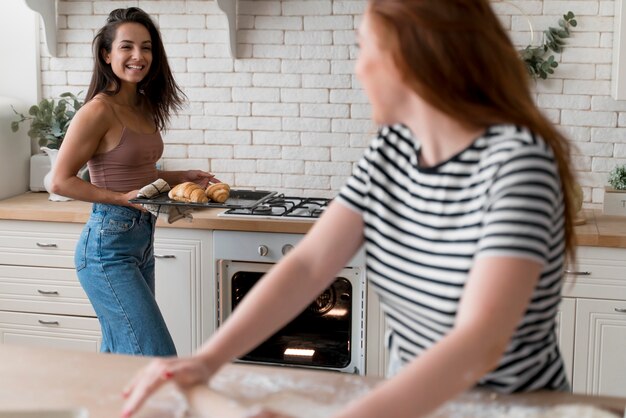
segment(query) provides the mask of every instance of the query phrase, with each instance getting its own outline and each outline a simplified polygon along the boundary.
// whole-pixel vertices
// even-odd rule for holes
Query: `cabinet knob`
[[[167,254],[163,255],[159,254],[155,254],[154,257],[158,259],[175,259],[176,257],[175,255]]]
[[[579,276],[590,276],[591,274],[591,272],[587,271],[577,271],[565,270],[565,274]]]
[[[293,245],[289,244],[285,244],[282,248],[282,254],[285,255],[294,248]]]
[[[59,325],[59,322],[57,321],[52,321],[38,320],[39,323],[43,325]]]
[[[263,257],[267,255],[269,251],[268,247],[265,245],[260,245],[257,250],[258,254]]]
[[[53,243],[43,243],[37,242],[36,245],[41,248],[56,248],[58,247],[57,244]]]
[[[622,313],[626,313],[626,308],[614,308],[615,312]]]
[[[37,289],[37,292],[43,295],[59,295],[59,292],[57,291],[48,291]]]

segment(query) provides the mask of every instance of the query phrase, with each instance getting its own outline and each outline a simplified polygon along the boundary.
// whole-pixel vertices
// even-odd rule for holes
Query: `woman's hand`
[[[126,400],[123,407],[121,415],[124,418],[130,417],[137,412],[146,400],[162,385],[167,381],[171,381],[175,383],[181,388],[187,388],[199,384],[206,384],[215,371],[210,369],[208,365],[197,357],[158,359],[154,360],[147,366],[139,371],[123,391],[122,395]]]
[[[215,178],[214,174],[200,170],[188,170],[183,173],[183,182],[191,181],[199,185],[205,189],[210,183],[218,183],[222,182],[219,179]]]

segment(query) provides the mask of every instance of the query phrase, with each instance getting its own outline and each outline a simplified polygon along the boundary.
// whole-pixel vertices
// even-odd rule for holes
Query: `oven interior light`
[[[284,353],[285,356],[309,357],[313,356],[316,350],[310,349],[288,348],[287,348]]]
[[[348,310],[343,308],[333,308],[325,314],[326,316],[339,317],[343,317],[347,315],[348,314]]]

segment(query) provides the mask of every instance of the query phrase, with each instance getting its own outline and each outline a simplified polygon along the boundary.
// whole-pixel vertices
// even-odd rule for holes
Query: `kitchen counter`
[[[142,357],[68,351],[0,344],[0,411],[20,409],[57,409],[83,407],[89,411],[89,418],[113,418],[118,416],[122,405],[121,390],[138,369],[144,366],[151,359]],[[307,416],[327,417],[332,405],[338,406],[362,395],[379,383],[380,379],[333,372],[324,372],[291,368],[233,364],[224,367],[213,380],[210,389],[204,385],[187,392],[191,416],[207,418],[241,417],[242,406],[264,402],[276,405],[298,404],[297,410],[305,412]],[[436,414],[438,418],[458,416],[458,412],[469,410],[471,416],[493,416],[493,411],[508,411],[502,408],[523,407],[544,408],[555,405],[575,403],[598,406],[622,415],[626,404],[626,398],[597,397],[547,392],[504,396],[484,391],[470,391],[448,404],[443,410],[457,411],[453,414]],[[139,417],[148,418],[171,418],[179,416],[187,403],[181,393],[172,386],[166,386],[148,402]],[[311,415],[311,409],[320,412]],[[471,414],[480,410],[480,415]]]
[[[0,201],[0,219],[15,220],[84,223],[88,218],[92,204],[78,201],[60,202],[49,202],[47,193],[28,193]],[[313,220],[259,219],[245,219],[225,218],[217,216],[225,209],[205,209],[193,211],[193,221],[182,220],[169,224],[161,218],[157,223],[161,227],[262,232],[306,233],[313,224]],[[626,217],[612,216],[604,216],[599,210],[584,210],[583,214],[586,222],[582,225],[576,227],[578,245],[604,247],[626,248]]]
[[[48,193],[38,193],[28,192],[24,194],[0,201],[0,219],[14,220],[58,222],[84,223],[88,220],[91,209],[91,203],[78,201],[56,202],[48,201]],[[157,226],[164,227],[199,229],[265,232],[298,233],[306,233],[315,221],[311,220],[288,220],[225,218],[217,216],[226,210],[211,208],[209,209],[197,209],[192,212],[193,219],[191,222],[185,219],[180,220],[172,224],[168,224],[164,219],[159,218]]]

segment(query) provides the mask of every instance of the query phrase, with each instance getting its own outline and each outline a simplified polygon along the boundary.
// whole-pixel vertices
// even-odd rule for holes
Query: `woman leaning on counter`
[[[94,203],[92,212],[78,242],[75,260],[78,277],[96,312],[102,329],[101,351],[130,354],[167,356],[176,354],[176,349],[154,297],[155,290],[153,240],[156,218],[140,206],[130,203],[141,188],[161,177],[171,185],[193,180],[205,186],[213,176],[200,170],[178,171],[157,171],[156,163],[163,153],[163,142],[160,134],[173,112],[180,108],[184,96],[172,76],[159,31],[148,14],[138,8],[114,9],[94,38],[94,70],[84,105],[74,117],[59,152],[52,185],[52,192],[76,199]],[[75,175],[86,162],[89,168],[91,183],[82,180]]]
[[[554,330],[565,257],[573,251],[572,175],[568,142],[539,111],[530,95],[526,70],[487,0],[370,0],[358,34],[360,51],[355,71],[371,103],[374,121],[382,126],[342,191],[299,245],[265,276],[209,341],[191,358],[157,360],[139,373],[123,392],[127,399],[122,415],[131,416],[158,386],[169,379],[183,386],[205,383],[224,364],[246,353],[293,318],[328,285],[353,254],[365,244],[368,281],[379,295],[389,328],[389,378],[365,396],[344,407],[334,418],[397,417],[423,417],[446,401],[477,385],[505,393],[538,390],[565,390],[568,386]]]

